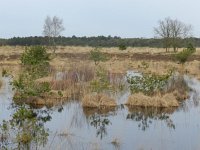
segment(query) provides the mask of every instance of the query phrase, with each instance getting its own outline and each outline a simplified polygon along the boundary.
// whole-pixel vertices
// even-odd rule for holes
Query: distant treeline
[[[67,46],[83,46],[102,47],[117,47],[121,45],[123,45],[133,47],[163,47],[163,43],[162,39],[150,38],[149,39],[145,38],[127,38],[113,37],[109,36],[107,37],[103,36],[93,37],[78,37],[74,36],[70,37],[63,37],[59,36],[61,37],[57,37],[53,40],[55,41],[56,45]],[[16,37],[8,39],[0,39],[0,45],[3,46],[3,45],[18,46],[16,45],[23,46],[42,45],[49,45],[49,38],[47,37],[37,36],[31,37]],[[200,38],[188,38],[186,39],[180,39],[179,42],[179,47],[183,47],[187,46],[188,43],[192,43],[195,47],[200,47]]]

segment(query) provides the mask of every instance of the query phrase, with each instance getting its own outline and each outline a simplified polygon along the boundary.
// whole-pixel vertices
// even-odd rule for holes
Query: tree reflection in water
[[[170,114],[172,114],[176,108],[149,108],[133,107],[129,107],[129,112],[127,116],[127,119],[137,121],[135,122],[139,122],[138,125],[138,127],[144,131],[149,128],[152,123],[156,120],[165,121],[166,125],[170,128],[175,129],[175,126],[173,122],[170,118]]]
[[[30,108],[23,105],[24,106],[19,106],[15,107],[15,111],[10,120],[6,121],[4,120],[0,126],[0,149],[23,149],[21,150],[38,149],[40,145],[41,146],[45,146],[47,142],[48,138],[48,129],[45,129],[44,124],[46,122],[52,119],[51,118],[51,117],[48,110],[36,110],[30,109]]]
[[[108,135],[107,134],[107,132],[106,125],[107,127],[110,123],[111,124],[110,120],[108,119],[104,116],[98,115],[99,114],[95,114],[89,117],[90,121],[90,125],[96,128],[97,130],[96,134],[98,138],[99,136],[101,140],[104,136]]]
[[[96,128],[97,129],[96,134],[97,137],[101,137],[99,138],[102,139],[107,135],[107,126],[111,125],[112,124],[110,120],[109,119],[108,120],[109,116],[116,115],[116,112],[115,112],[117,108],[113,107],[109,108],[83,108],[83,111],[86,116],[86,117],[88,120],[90,125]]]

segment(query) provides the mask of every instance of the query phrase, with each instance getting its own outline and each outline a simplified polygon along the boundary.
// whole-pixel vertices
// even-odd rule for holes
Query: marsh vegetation
[[[113,148],[118,149],[127,149],[131,147],[138,149],[143,145],[144,138],[151,138],[150,130],[156,132],[155,139],[159,140],[159,135],[160,129],[167,133],[172,132],[173,136],[178,136],[181,132],[189,129],[185,127],[181,128],[182,118],[186,117],[185,123],[191,126],[190,121],[191,120],[198,125],[199,118],[191,118],[189,111],[197,115],[199,106],[199,81],[193,78],[199,78],[199,74],[195,72],[200,69],[200,62],[189,59],[198,57],[198,49],[196,50],[191,46],[176,54],[146,54],[146,52],[142,52],[144,58],[135,53],[134,49],[128,48],[122,51],[117,48],[113,49],[99,48],[85,48],[81,49],[74,47],[63,49],[63,47],[57,47],[56,54],[52,54],[52,50],[44,46],[33,46],[31,47],[21,48],[20,57],[14,57],[9,60],[2,60],[3,67],[1,68],[2,76],[1,82],[3,87],[0,91],[0,96],[2,109],[0,112],[2,114],[0,130],[0,145],[1,149],[65,149],[66,147],[70,149],[109,149]],[[164,149],[170,144],[174,149],[177,145],[170,140],[164,142],[164,145],[158,145]],[[188,58],[184,60],[184,68],[182,61],[182,54],[187,50]],[[147,143],[152,148],[157,148],[157,142],[152,141]],[[134,146],[130,140],[137,135],[139,141],[135,141]],[[170,134],[166,134],[165,138],[172,138]],[[159,57],[168,58],[161,61]],[[144,59],[148,56],[153,60]],[[77,55],[73,55],[75,49]],[[192,68],[187,66],[192,64]],[[193,143],[198,142],[195,139]]]

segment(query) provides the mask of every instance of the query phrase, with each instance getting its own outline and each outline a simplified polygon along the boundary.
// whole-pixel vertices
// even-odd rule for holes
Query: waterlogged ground
[[[118,98],[118,102],[119,106],[117,108],[109,110],[94,110],[83,109],[79,101],[71,101],[62,106],[58,106],[50,109],[49,112],[51,119],[44,124],[44,128],[48,129],[49,134],[47,143],[37,148],[38,149],[51,150],[58,149],[63,150],[67,149],[82,150],[104,149],[145,150],[175,150],[179,149],[184,150],[200,150],[200,108],[199,104],[200,98],[200,81],[186,77],[185,79],[192,90],[190,94],[190,98],[186,101],[177,109],[161,109],[151,108],[147,109],[137,108],[127,108],[126,106],[120,105],[125,100],[126,100],[129,93],[123,93]],[[9,78],[3,78],[4,86],[0,92],[0,123],[3,119],[8,120],[14,111],[11,106],[12,100],[12,88],[9,84]],[[46,107],[38,109],[41,110],[46,110]],[[35,149],[35,147],[31,147],[31,149]]]

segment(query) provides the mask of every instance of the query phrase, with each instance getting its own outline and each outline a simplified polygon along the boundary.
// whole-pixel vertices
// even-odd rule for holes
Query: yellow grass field
[[[171,53],[165,53],[165,49],[161,48],[147,48],[149,47],[141,48],[134,48],[128,47],[127,50],[121,51],[117,47],[112,48],[102,48],[101,50],[103,53],[110,54],[109,60],[99,64],[101,65],[111,72],[116,73],[124,73],[128,70],[137,70],[143,72],[149,72],[159,74],[163,74],[172,69],[179,71],[183,69],[183,72],[187,73],[200,79],[199,70],[200,72],[200,61],[195,59],[187,62],[183,66],[175,61],[167,60],[160,58],[160,56],[164,56],[172,57],[169,55],[173,54],[173,50],[171,50]],[[86,65],[90,65],[94,66],[94,62],[82,56],[88,56],[90,51],[95,48],[91,47],[82,47],[68,46],[64,47],[62,46],[58,46],[56,52],[56,57],[50,61],[51,66],[55,67],[58,70],[69,69],[73,66],[79,66],[83,64]],[[2,46],[0,49],[0,72],[4,68],[14,75],[20,72],[20,56],[24,51],[26,47],[18,46],[13,47],[11,46]],[[198,48],[194,55],[200,58],[200,48]],[[142,65],[144,62],[148,64],[148,68],[144,69]],[[144,58],[140,57],[144,55],[146,56]],[[149,58],[155,56],[155,58],[149,59]],[[183,49],[179,49],[180,52]],[[47,50],[50,52],[52,50]],[[70,55],[73,54],[73,56]],[[138,55],[140,56],[135,56]]]
[[[126,53],[130,54],[139,53],[144,53],[155,54],[162,53],[166,54],[164,48],[159,48],[141,47],[129,47],[125,50],[119,50],[119,48],[117,47],[113,47],[109,48],[100,48],[102,52],[111,53],[123,54]],[[86,47],[76,46],[57,46],[57,48],[56,52],[59,53],[79,53],[87,53],[91,50],[95,48],[94,47],[90,47],[84,46]],[[0,55],[3,55],[8,56],[12,54],[12,55],[16,54],[20,54],[25,50],[25,46],[1,46],[0,49]],[[200,55],[200,48],[197,48],[195,54]],[[183,48],[179,48],[179,51],[183,50],[181,49]],[[173,52],[173,49],[171,49],[170,52]]]

